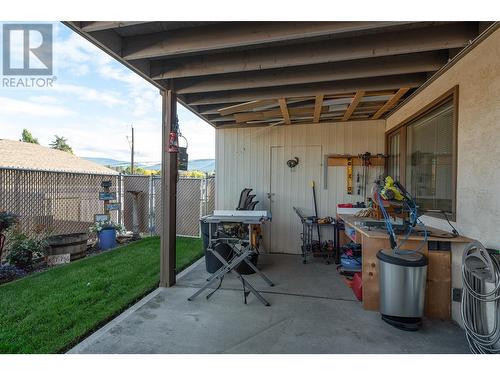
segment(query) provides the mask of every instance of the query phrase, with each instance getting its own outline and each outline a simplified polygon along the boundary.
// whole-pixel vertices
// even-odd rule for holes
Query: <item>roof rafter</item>
[[[366,91],[393,90],[403,87],[419,87],[426,79],[425,74],[412,74],[410,75],[381,77],[318,83],[280,87],[275,87],[264,90],[255,89],[245,90],[223,91],[208,94],[192,94],[186,96],[186,103],[189,105],[214,104],[221,103],[242,102],[256,100],[281,98],[286,97],[299,97],[314,96],[322,92],[326,94],[333,94],[350,93],[362,90]]]
[[[224,116],[239,112],[243,112],[244,111],[249,110],[263,106],[269,104],[275,100],[254,100],[248,102],[230,106],[228,107],[222,108],[218,110],[219,113]]]
[[[309,64],[316,64],[410,53],[462,47],[466,46],[477,31],[474,25],[462,24],[448,24],[440,26],[420,28],[403,32],[390,32],[351,38],[336,39],[334,43],[325,41],[305,43],[291,46],[280,46],[269,48],[261,48],[250,51],[242,51],[208,54],[201,59],[197,57],[188,57],[176,59],[151,61],[151,77],[155,79],[165,79],[228,73],[288,67]]]
[[[235,121],[239,123],[249,121],[262,120],[279,117],[283,114],[281,108],[271,110],[259,112],[252,112],[238,113],[233,116]],[[291,120],[295,116],[300,116],[311,115],[311,107],[298,107],[296,108],[292,107],[288,107],[288,101],[287,103],[287,108],[288,114]],[[319,114],[328,112],[328,108],[326,106]]]
[[[313,117],[313,122],[317,123],[318,122],[320,121],[321,111],[322,113],[322,107],[324,96],[323,94],[319,94],[321,95],[316,95],[315,100],[314,112]]]
[[[288,110],[286,99],[287,98],[281,98],[279,99],[278,99],[281,111],[285,124],[291,124],[290,116]]]
[[[401,88],[375,113],[372,117],[372,119],[376,119],[380,118],[383,114],[393,107],[398,101],[410,88]]]
[[[192,78],[174,79],[176,91],[180,94],[184,94],[243,89],[280,86],[286,85],[360,78],[426,72],[434,72],[440,69],[447,61],[448,57],[446,51],[441,53],[432,51],[422,53],[380,57],[349,61],[345,61],[333,63],[257,71],[208,76],[202,79]]]
[[[125,38],[125,47],[123,53],[123,59],[130,60],[149,58],[161,58],[181,55],[223,50],[230,48],[248,46],[256,46],[264,44],[311,38],[364,30],[377,29],[410,23],[412,22],[359,22],[282,22],[274,24],[263,22],[235,22],[196,27],[189,29],[168,31]],[[203,38],[198,37],[203,34]]]
[[[354,97],[346,111],[342,119],[342,121],[348,121],[351,116],[357,107],[365,93],[364,91],[357,91]]]
[[[83,31],[88,32],[93,32],[118,28],[125,27],[145,23],[147,23],[143,21],[94,21],[90,22],[82,22],[81,27]]]

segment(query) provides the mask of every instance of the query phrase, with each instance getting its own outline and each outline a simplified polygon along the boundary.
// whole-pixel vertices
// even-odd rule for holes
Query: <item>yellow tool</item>
[[[333,222],[333,218],[331,217],[327,217],[323,218],[318,218],[317,221],[318,224],[329,224]]]
[[[259,249],[259,243],[262,238],[262,234],[261,230],[260,225],[251,225],[252,230],[251,243],[252,247],[255,248]]]
[[[352,158],[350,157],[348,158],[347,159],[347,194],[352,195],[353,189],[353,165]]]
[[[394,181],[391,176],[387,176],[385,179],[385,184],[381,190],[380,193],[383,199],[387,200],[391,200],[402,201],[405,199],[398,188],[394,186]]]

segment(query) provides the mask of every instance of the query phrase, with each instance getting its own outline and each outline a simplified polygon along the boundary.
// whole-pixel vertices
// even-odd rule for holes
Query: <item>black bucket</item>
[[[223,265],[217,257],[213,253],[208,251],[205,248],[205,257],[206,269],[208,273],[214,273],[222,267]],[[221,242],[215,245],[214,250],[218,253],[227,261],[228,261],[233,257],[234,253],[230,245]],[[256,272],[245,262],[243,262],[234,269],[239,273],[245,275],[252,274]],[[251,263],[256,266],[258,261],[258,254],[254,253],[250,259]]]
[[[255,272],[246,262],[242,262],[237,268],[236,266],[236,271],[244,275],[254,274]],[[258,259],[258,255],[259,254],[255,253],[250,257],[250,262],[255,266],[257,265]]]
[[[212,253],[207,251],[209,243],[209,235],[210,225],[203,220],[203,217],[200,221],[201,234],[202,238],[205,257],[206,268],[207,272],[211,273],[215,273],[223,265]],[[224,259],[229,260],[233,255],[233,251],[229,245],[221,242],[215,245],[214,250],[218,252]],[[255,272],[246,262],[242,262],[235,270],[243,275],[247,275],[255,273]],[[256,253],[251,256],[250,260],[256,267],[258,260],[258,254]],[[216,231],[214,225],[212,230],[213,230],[212,236],[214,236]]]
[[[213,253],[206,250],[205,248],[205,257],[206,269],[208,273],[214,273],[222,267],[223,265],[217,257]],[[233,254],[233,251],[229,245],[225,243],[217,243],[214,247],[214,251],[220,254],[226,261],[230,260]]]
[[[201,217],[200,222],[201,235],[203,243],[203,248],[205,252],[207,248],[209,243],[209,235],[210,225],[203,220]],[[213,231],[212,235],[214,235],[216,230],[215,226],[213,226],[212,233]]]

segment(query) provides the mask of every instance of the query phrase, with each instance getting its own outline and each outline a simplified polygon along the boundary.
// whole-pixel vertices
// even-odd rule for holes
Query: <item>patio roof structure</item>
[[[167,152],[169,133],[176,130],[175,122],[177,101],[217,129],[294,125],[303,123],[340,122],[383,119],[448,69],[469,49],[499,26],[490,22],[133,22],[69,21],[65,24],[157,87],[163,95],[163,127],[162,186],[166,187],[163,191],[162,207],[163,217],[160,286],[172,286],[175,282],[175,253],[177,154]]]
[[[176,93],[178,101],[216,128],[259,126],[311,122],[379,119],[384,116],[438,71],[492,23],[486,22],[101,22],[73,22],[64,23],[162,90],[171,90]]]

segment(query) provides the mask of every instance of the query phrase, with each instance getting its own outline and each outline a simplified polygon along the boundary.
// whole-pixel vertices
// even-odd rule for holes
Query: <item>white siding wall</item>
[[[295,125],[285,125],[268,128],[226,129],[217,129],[216,134],[216,209],[233,209],[237,206],[241,190],[246,187],[253,187],[256,198],[260,202],[257,208],[269,210],[269,202],[266,194],[270,191],[270,152],[272,146],[282,146],[287,147],[303,145],[310,145],[321,146],[321,154],[349,154],[356,155],[363,152],[384,153],[384,142],[385,120],[364,121]],[[319,216],[335,216],[337,203],[362,201],[362,197],[355,195],[350,196],[346,194],[346,172],[345,167],[329,167],[328,172],[328,189],[323,189],[323,168],[320,181],[316,181]],[[371,175],[375,176],[382,172],[382,168],[373,168]],[[307,160],[301,160],[301,163],[311,163]],[[304,188],[310,189],[310,185],[306,184]],[[294,202],[289,202],[290,206],[294,206]],[[284,169],[288,170],[287,166],[283,165]],[[319,163],[323,163],[322,156]],[[264,228],[265,232],[270,228]]]

